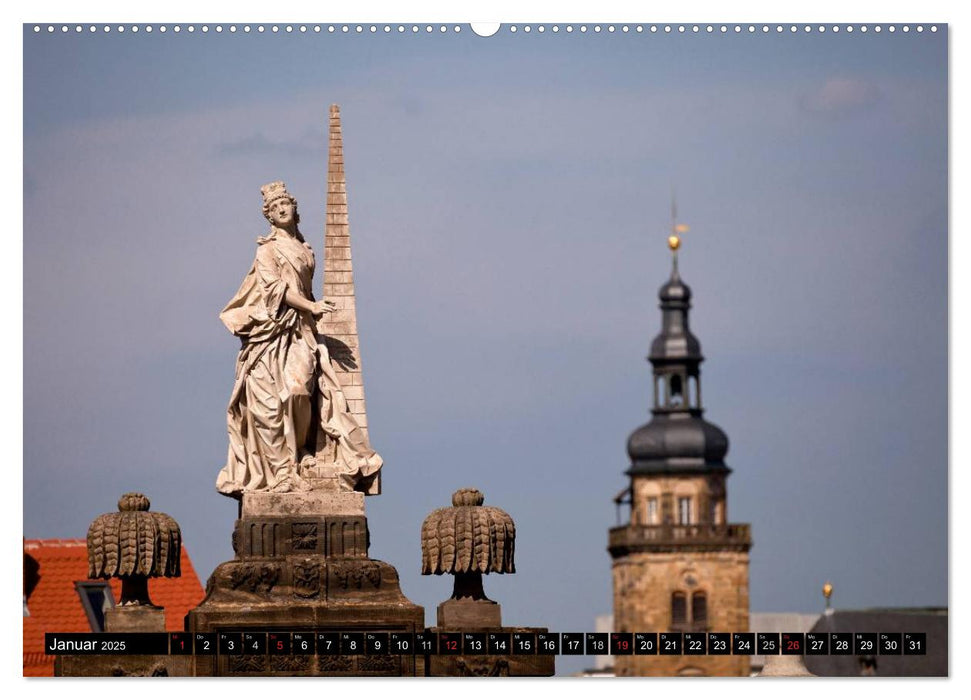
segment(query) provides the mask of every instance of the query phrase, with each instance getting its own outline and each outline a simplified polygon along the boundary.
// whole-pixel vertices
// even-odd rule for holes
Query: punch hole
[[[643,26],[639,25],[635,28],[638,33],[642,33],[643,31]]]
[[[531,31],[531,27],[528,25],[527,24],[524,28],[524,32],[528,33]]]

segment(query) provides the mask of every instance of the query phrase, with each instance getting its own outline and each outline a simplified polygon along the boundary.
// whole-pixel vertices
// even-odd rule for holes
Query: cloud
[[[319,158],[326,155],[327,136],[322,129],[307,129],[304,133],[294,138],[286,139],[271,139],[261,132],[217,144],[215,148],[215,154],[222,157],[276,155]]]
[[[881,93],[875,84],[860,79],[845,77],[832,77],[816,89],[802,96],[800,102],[801,107],[807,111],[818,114],[837,117],[841,117],[867,109],[876,103],[881,99]]]

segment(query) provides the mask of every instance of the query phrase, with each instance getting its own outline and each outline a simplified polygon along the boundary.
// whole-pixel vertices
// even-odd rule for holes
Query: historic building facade
[[[648,359],[653,367],[653,419],[633,432],[628,442],[630,485],[617,499],[630,505],[630,521],[609,531],[609,550],[613,561],[614,629],[619,632],[740,632],[749,630],[749,573],[750,525],[727,522],[726,480],[731,471],[723,461],[729,446],[725,432],[702,417],[700,365],[703,360],[700,344],[688,327],[691,290],[680,278],[677,266],[678,237],[668,240],[674,256],[671,277],[659,292],[663,329],[653,341]],[[614,669],[617,676],[749,675],[749,657],[728,655],[642,656],[614,656]]]

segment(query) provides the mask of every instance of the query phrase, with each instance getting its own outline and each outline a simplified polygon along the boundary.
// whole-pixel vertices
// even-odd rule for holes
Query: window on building
[[[658,513],[658,497],[649,497],[647,500],[647,524],[653,525],[658,524],[659,520]]]
[[[691,497],[680,497],[678,500],[678,523],[684,525],[691,523]]]
[[[707,626],[707,601],[706,594],[701,591],[697,591],[692,595],[691,617],[693,626],[700,629]]]
[[[714,499],[709,502],[709,522],[713,524],[717,524],[717,503]]]
[[[108,582],[86,582],[76,582],[75,586],[81,601],[82,606],[88,619],[92,632],[104,632],[104,625],[105,613],[116,605]]]
[[[698,382],[697,378],[693,376],[688,376],[688,400],[690,405],[695,408],[701,407],[698,394]]]
[[[671,617],[672,625],[683,625],[687,623],[687,602],[686,595],[681,592],[673,592],[671,602]]]

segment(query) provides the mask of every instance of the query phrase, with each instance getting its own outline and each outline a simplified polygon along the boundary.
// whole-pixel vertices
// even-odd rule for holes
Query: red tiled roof
[[[53,676],[54,657],[43,654],[45,632],[89,632],[91,628],[74,585],[78,581],[88,581],[88,565],[86,541],[82,539],[59,539],[35,540],[25,539],[24,543],[25,567],[29,556],[37,562],[38,582],[26,601],[29,615],[23,618],[23,659],[25,676]],[[184,615],[204,599],[203,588],[183,545],[181,552],[181,578],[152,578],[149,583],[149,593],[153,603],[165,608],[167,631],[182,631]],[[110,584],[115,601],[120,600],[121,585],[119,579],[111,579]]]

